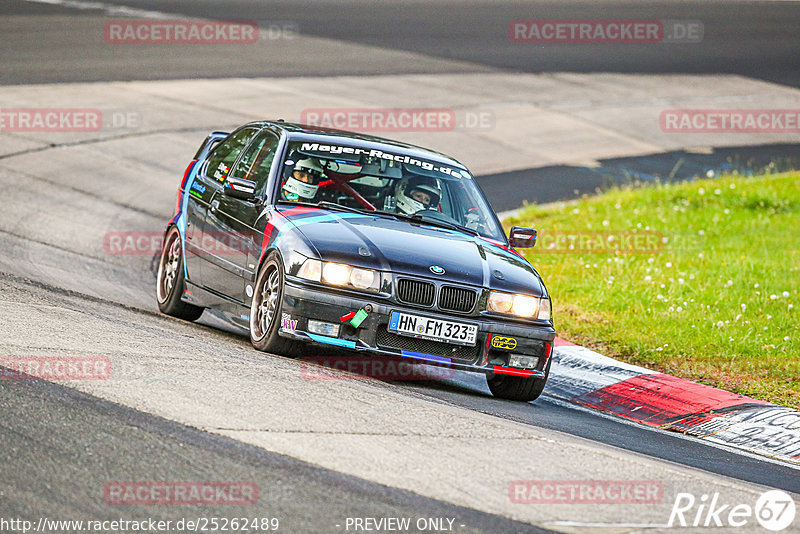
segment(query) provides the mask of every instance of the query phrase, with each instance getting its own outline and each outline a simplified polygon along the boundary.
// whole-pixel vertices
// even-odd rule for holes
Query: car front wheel
[[[300,351],[300,343],[289,339],[282,338],[278,333],[282,319],[281,305],[283,293],[284,277],[282,262],[276,253],[272,253],[265,262],[259,272],[251,305],[250,316],[250,334],[251,342],[256,349],[267,352],[282,354],[289,356],[297,356]]]

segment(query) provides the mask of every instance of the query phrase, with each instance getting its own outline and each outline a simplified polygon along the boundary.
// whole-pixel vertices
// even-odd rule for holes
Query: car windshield
[[[500,241],[505,241],[504,235],[488,204],[468,172],[460,168],[395,152],[388,152],[381,148],[365,148],[319,142],[296,141],[290,142],[282,167],[276,202],[309,204],[352,211],[358,210],[414,219],[425,223],[462,230]]]

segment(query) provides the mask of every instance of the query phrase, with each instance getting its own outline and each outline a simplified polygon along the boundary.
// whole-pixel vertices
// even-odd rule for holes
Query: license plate
[[[429,340],[446,342],[453,344],[475,346],[477,331],[477,325],[449,321],[427,317],[413,315],[400,312],[391,312],[388,331],[402,335]]]

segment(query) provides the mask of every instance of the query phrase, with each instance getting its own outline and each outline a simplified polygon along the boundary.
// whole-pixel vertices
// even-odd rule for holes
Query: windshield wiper
[[[475,236],[479,235],[477,231],[467,227],[459,225],[459,224],[442,221],[435,219],[427,219],[423,217],[425,216],[415,214],[410,217],[416,221],[421,221],[432,225],[436,225],[441,227],[446,228],[465,233]]]
[[[480,235],[476,230],[453,223],[436,219],[426,218],[421,214],[406,215],[400,213],[377,210],[364,210],[350,206],[342,205],[327,201],[322,201],[318,203],[309,202],[279,201],[279,203],[284,204],[297,205],[313,207],[320,207],[367,215],[386,215],[401,220],[414,223],[421,223],[433,226],[454,230],[476,236]]]
[[[320,207],[324,207],[332,209],[337,209],[350,212],[364,214],[371,214],[374,212],[369,210],[364,210],[357,208],[349,206],[337,204],[333,202],[326,201],[322,201],[315,205]]]
[[[448,222],[435,219],[426,218],[420,214],[408,215],[384,211],[375,211],[375,213],[387,215],[410,222],[423,223],[434,226],[450,229],[469,234],[477,237],[479,234],[476,230],[453,223]]]

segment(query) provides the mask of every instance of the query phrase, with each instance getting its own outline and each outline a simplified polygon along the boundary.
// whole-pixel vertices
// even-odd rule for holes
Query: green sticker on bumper
[[[368,314],[364,309],[360,309],[356,314],[350,321],[350,323],[353,327],[358,328],[363,322],[367,318]]]

